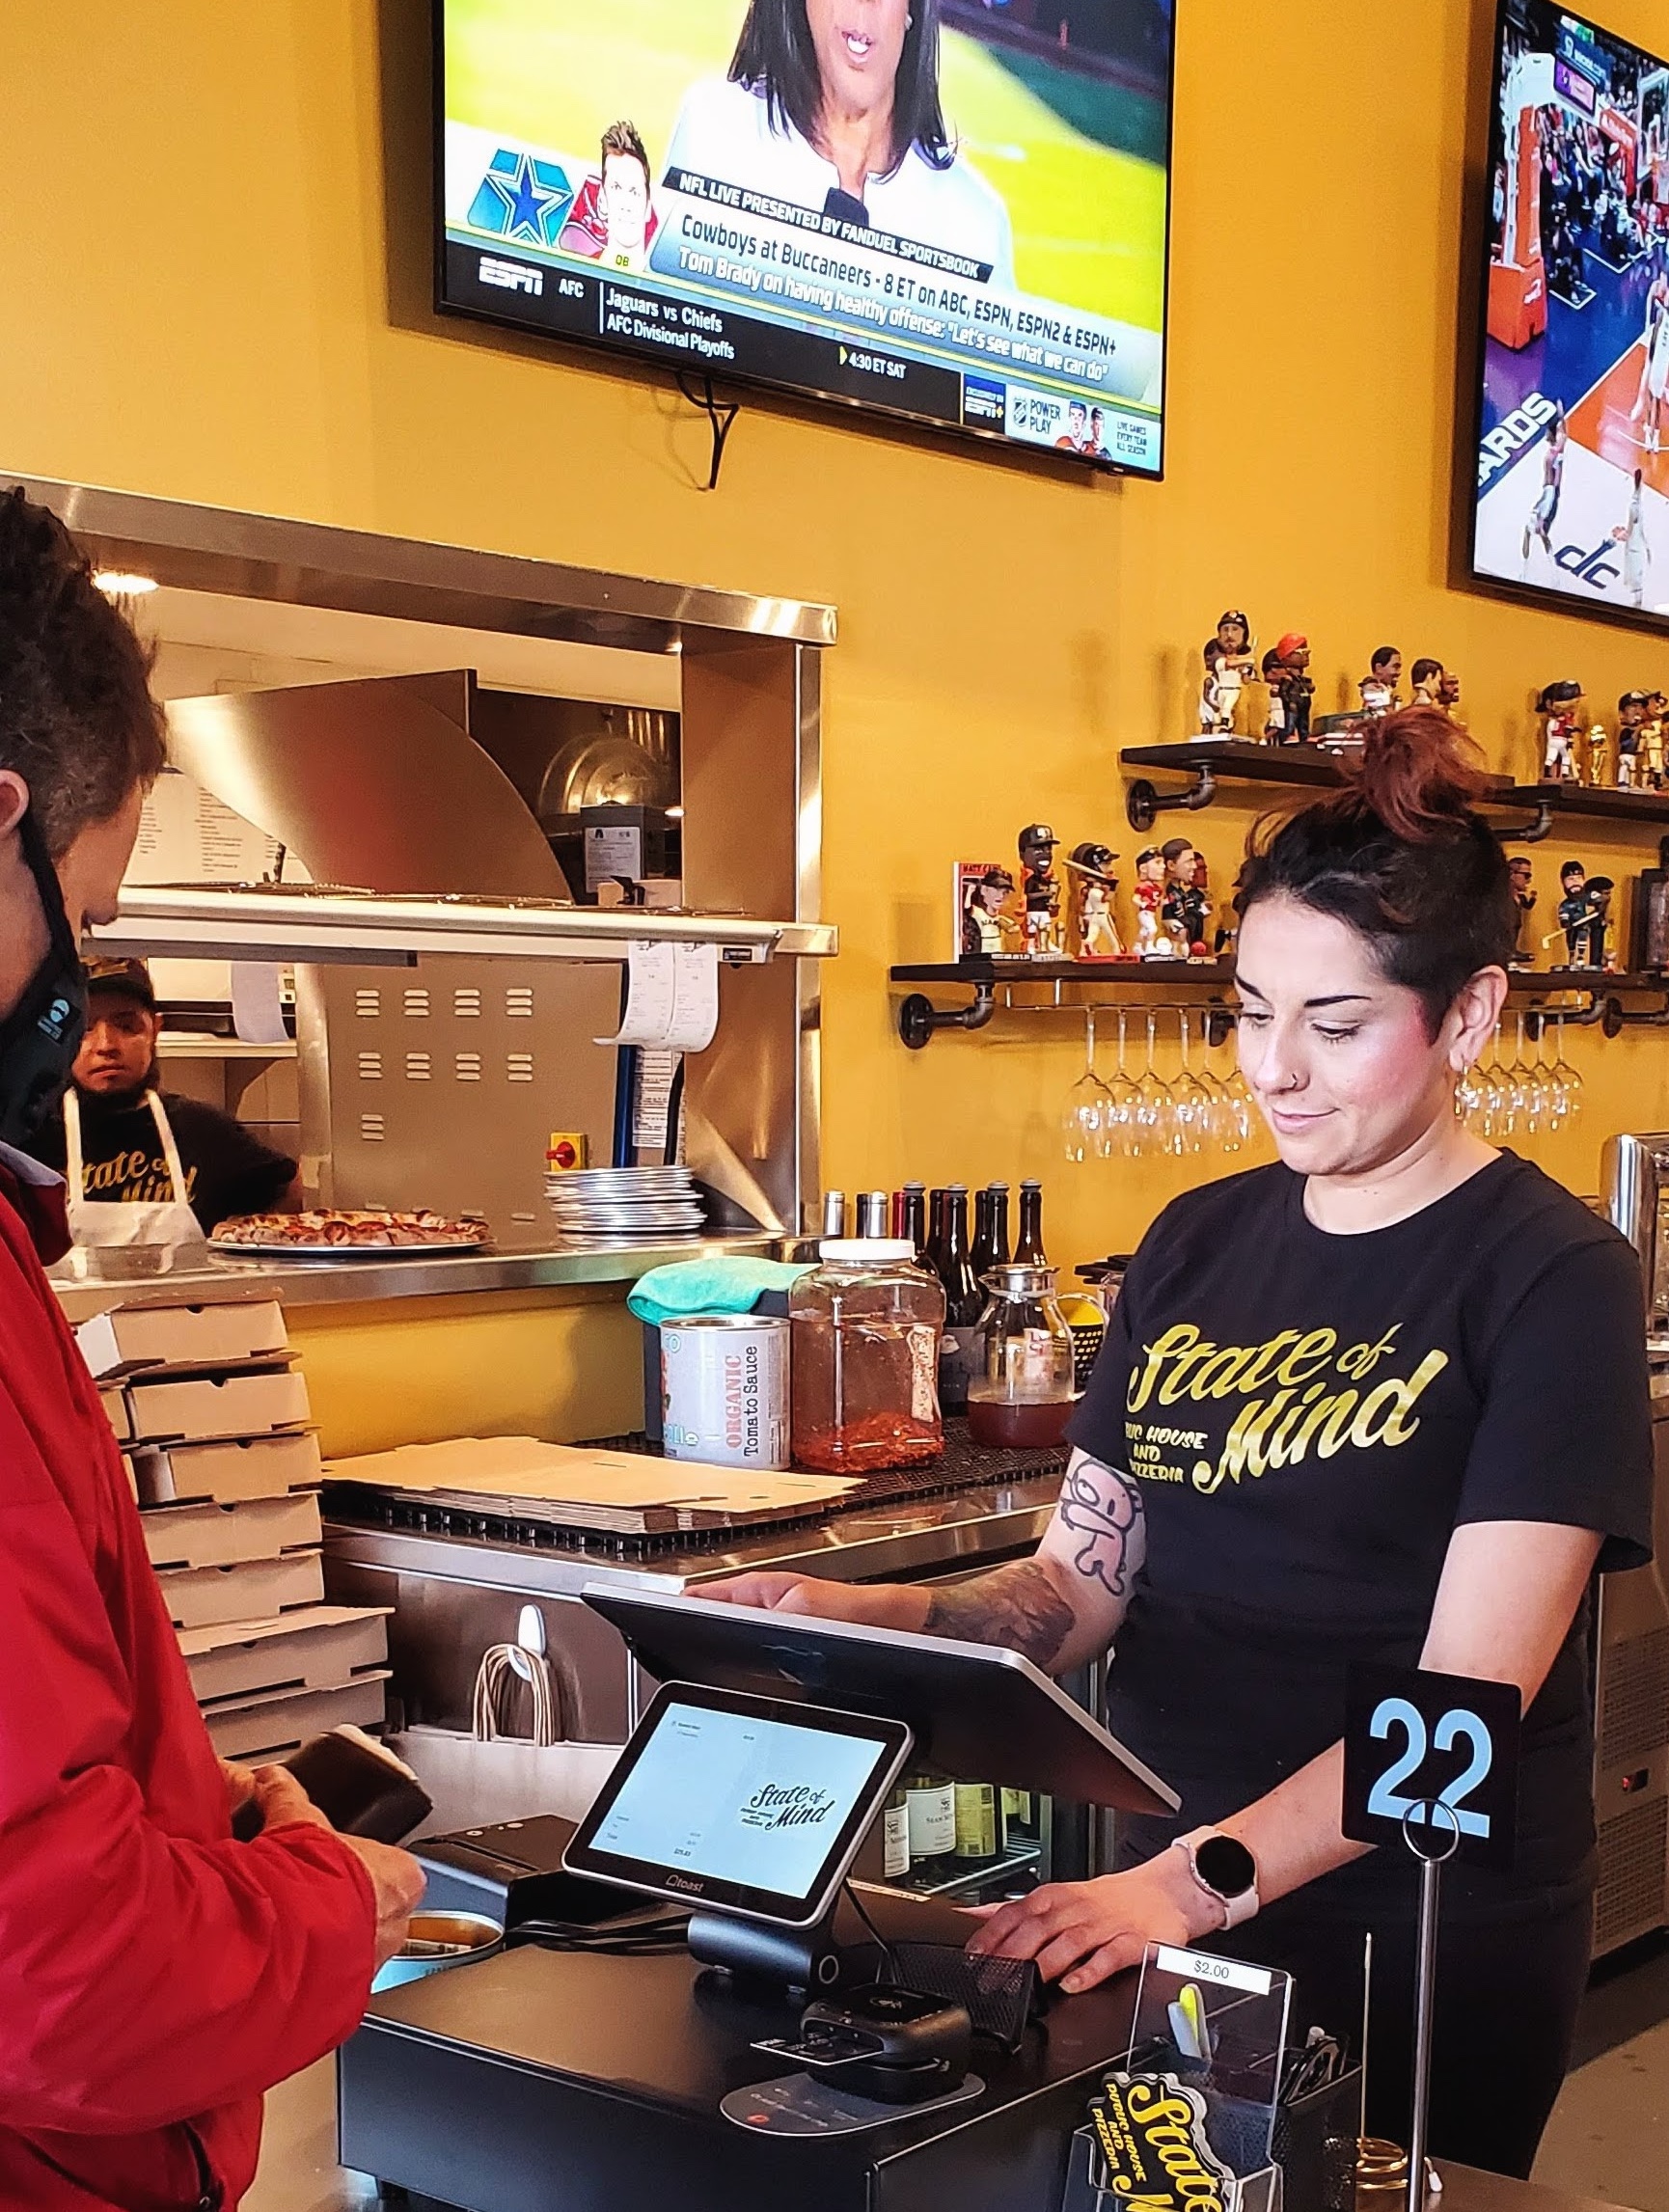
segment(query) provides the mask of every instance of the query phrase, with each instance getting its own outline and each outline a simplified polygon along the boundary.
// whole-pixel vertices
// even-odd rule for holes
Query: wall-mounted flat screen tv
[[[625,352],[701,377],[769,385],[1013,445],[1057,449],[1098,466],[1156,477],[1163,468],[1173,0],[436,0],[440,305],[445,309]]]
[[[1472,565],[1479,578],[1654,624],[1669,627],[1669,64],[1547,0],[1503,0],[1499,18],[1489,170],[1489,237]]]

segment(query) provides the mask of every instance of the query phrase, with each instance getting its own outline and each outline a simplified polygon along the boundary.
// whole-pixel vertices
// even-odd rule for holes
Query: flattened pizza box
[[[100,1387],[99,1396],[106,1417],[119,1443],[125,1444],[133,1440],[134,1433],[131,1410],[125,1390],[119,1385]]]
[[[211,1503],[155,1508],[144,1516],[145,1538],[151,1564],[159,1570],[195,1569],[278,1559],[287,1554],[319,1546],[322,1534],[317,1495],[302,1492],[228,1504]]]
[[[325,1606],[302,1608],[270,1621],[225,1624],[178,1631],[178,1641],[198,1702],[205,1707],[274,1693],[339,1688],[386,1666],[388,1609]]]
[[[381,1730],[386,1719],[385,1672],[335,1689],[281,1695],[219,1708],[205,1715],[210,1738],[220,1758],[254,1762],[283,1759],[315,1736],[337,1727],[351,1724],[367,1730]]]
[[[206,1568],[162,1570],[156,1576],[176,1628],[195,1628],[234,1622],[263,1622],[291,1608],[323,1602],[322,1566],[318,1553],[303,1553],[281,1559]]]
[[[281,1371],[178,1380],[135,1381],[128,1390],[136,1437],[148,1441],[187,1441],[247,1437],[306,1425],[310,1417],[307,1384],[299,1373]]]
[[[322,1480],[322,1463],[315,1433],[305,1431],[246,1438],[234,1438],[146,1449],[135,1455],[141,1503],[148,1508],[196,1502],[230,1504],[317,1488]]]
[[[115,1308],[93,1317],[75,1329],[77,1343],[93,1375],[100,1379],[154,1367],[228,1368],[287,1353],[289,1344],[282,1309],[276,1300],[252,1300],[223,1304]]]

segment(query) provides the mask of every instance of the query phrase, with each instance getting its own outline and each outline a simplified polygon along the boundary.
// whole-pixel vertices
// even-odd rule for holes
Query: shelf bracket
[[[1551,800],[1540,800],[1538,804],[1536,820],[1521,828],[1506,828],[1495,831],[1497,840],[1503,843],[1510,842],[1540,843],[1549,835],[1553,822],[1554,808]]]
[[[900,1005],[898,1020],[899,1036],[906,1047],[913,1051],[922,1051],[937,1032],[951,1029],[971,1032],[989,1025],[996,1012],[996,983],[984,980],[973,984],[973,998],[968,1006],[954,1010],[938,1010],[924,995],[913,992]]]
[[[1628,1026],[1669,1026],[1669,985],[1660,992],[1661,1003],[1652,1011],[1626,1011],[1619,996],[1612,995],[1603,997],[1600,1016],[1602,1032],[1607,1039],[1615,1039]]]
[[[1217,796],[1217,780],[1211,766],[1202,764],[1188,771],[1193,779],[1186,791],[1163,796],[1149,778],[1136,778],[1131,782],[1127,796],[1127,817],[1132,828],[1139,833],[1151,832],[1160,813],[1177,809],[1195,811],[1210,806]]]

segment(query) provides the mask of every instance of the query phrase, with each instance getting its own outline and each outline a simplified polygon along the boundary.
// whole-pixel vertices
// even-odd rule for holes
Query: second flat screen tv
[[[1157,477],[1163,469],[1173,0],[437,0],[441,307],[627,352],[698,375],[770,385],[1016,445],[1057,449],[1099,466]]]
[[[1504,0],[1499,16],[1489,173],[1489,249],[1472,569],[1480,578],[1647,622],[1669,623],[1669,64],[1547,0]]]

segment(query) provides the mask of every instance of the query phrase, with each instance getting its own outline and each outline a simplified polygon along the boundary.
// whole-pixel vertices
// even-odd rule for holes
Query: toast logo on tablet
[[[745,1825],[770,1830],[817,1826],[825,1822],[836,1805],[834,1794],[806,1785],[782,1787],[766,1784],[741,1809],[740,1817]]]

